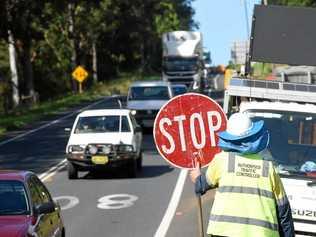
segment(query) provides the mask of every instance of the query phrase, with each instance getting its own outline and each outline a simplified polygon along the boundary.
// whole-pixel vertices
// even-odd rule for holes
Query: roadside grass
[[[94,85],[92,88],[80,94],[69,94],[62,97],[54,100],[48,101],[34,105],[31,107],[20,107],[6,115],[0,113],[0,137],[4,135],[8,131],[20,129],[33,122],[38,121],[43,118],[49,116],[56,114],[59,112],[64,111],[73,106],[79,105],[80,103],[87,102],[91,102],[103,97],[108,96],[121,94],[122,95],[126,95],[130,84],[134,81],[139,80],[159,80],[159,76],[143,76],[137,73],[122,73],[118,78],[114,79]]]

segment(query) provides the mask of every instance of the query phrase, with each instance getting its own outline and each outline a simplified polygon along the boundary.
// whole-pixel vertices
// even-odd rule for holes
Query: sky
[[[195,10],[194,20],[198,22],[200,27],[198,31],[202,31],[204,47],[211,51],[212,60],[214,65],[222,64],[227,65],[230,59],[230,49],[233,41],[239,41],[248,39],[247,34],[246,16],[245,12],[244,1],[246,2],[248,12],[249,32],[251,29],[251,20],[254,4],[260,4],[261,0],[195,0],[192,5]]]

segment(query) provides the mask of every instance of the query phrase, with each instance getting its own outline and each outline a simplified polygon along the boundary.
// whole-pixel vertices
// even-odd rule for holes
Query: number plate
[[[106,156],[92,156],[92,161],[94,164],[98,164],[103,165],[107,163],[108,163],[108,157]]]

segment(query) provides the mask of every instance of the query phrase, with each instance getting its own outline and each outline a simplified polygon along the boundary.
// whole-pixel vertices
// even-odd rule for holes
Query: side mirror
[[[136,126],[135,128],[135,132],[142,132],[142,128],[140,126]]]
[[[64,131],[69,132],[71,131],[71,128],[64,128]]]
[[[38,215],[43,214],[47,214],[51,213],[55,211],[55,203],[53,202],[50,202],[46,203],[40,204],[35,207],[35,213]]]

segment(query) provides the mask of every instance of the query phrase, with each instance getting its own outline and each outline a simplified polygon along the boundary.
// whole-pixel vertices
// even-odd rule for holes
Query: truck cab
[[[192,87],[193,89],[197,89],[200,85],[200,81],[203,76],[203,58],[202,35],[200,32],[186,31],[176,31],[172,32],[168,32],[162,35],[163,53],[162,63],[163,67],[162,74],[163,80],[179,84],[179,83],[184,84],[188,87]]]
[[[316,236],[316,92],[316,85],[309,84],[293,83],[281,81],[271,81],[233,78],[228,88],[225,92],[224,105],[225,112],[229,114],[237,111],[246,113],[254,120],[264,120],[267,128],[270,134],[270,141],[268,149],[265,152],[265,158],[273,161],[276,168],[280,175],[290,203],[294,220],[296,236]]]

